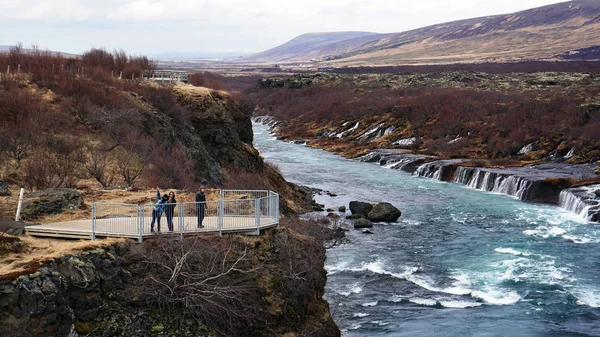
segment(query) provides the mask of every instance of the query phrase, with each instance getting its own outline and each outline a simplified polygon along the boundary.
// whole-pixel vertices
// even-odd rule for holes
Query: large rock
[[[27,195],[27,198],[32,200],[25,203],[22,210],[21,216],[23,220],[34,219],[46,215],[61,213],[63,210],[80,208],[84,203],[82,195],[76,190],[63,188],[64,189],[47,189],[35,192]]]
[[[357,229],[365,229],[369,228],[369,229],[373,227],[373,223],[367,219],[362,218],[357,220],[356,221],[354,224],[354,228]]]
[[[352,201],[349,203],[349,207],[352,214],[361,214],[365,216],[368,216],[369,212],[372,210],[373,206],[372,204],[364,202],[356,201]]]
[[[10,196],[11,194],[8,188],[8,182],[4,181],[0,181],[0,196]]]
[[[368,213],[367,218],[374,222],[392,222],[397,220],[401,216],[402,212],[391,204],[389,203],[379,203],[373,207],[371,211]]]

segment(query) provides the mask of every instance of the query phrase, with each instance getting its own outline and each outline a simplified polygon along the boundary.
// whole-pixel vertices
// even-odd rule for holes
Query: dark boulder
[[[402,212],[391,204],[389,203],[379,203],[373,207],[371,211],[368,213],[367,218],[372,221],[377,222],[392,222],[397,220],[401,216]]]
[[[362,218],[357,220],[356,221],[354,224],[354,228],[357,229],[369,229],[373,227],[373,223],[367,219]]]
[[[600,198],[600,190],[596,190],[595,193],[596,198]]]
[[[346,219],[362,219],[366,218],[366,216],[362,214],[352,214],[347,216],[346,215]]]
[[[312,206],[312,210],[318,212],[324,211],[325,209],[324,210],[324,206],[325,205],[314,202]]]
[[[371,212],[373,205],[369,203],[357,201],[352,201],[348,204],[352,214],[361,214],[365,216],[368,216],[369,212]]]
[[[0,181],[0,196],[10,196],[11,194],[8,188],[8,182],[4,181]]]
[[[372,230],[370,229],[363,229],[362,232],[364,234],[374,234]]]
[[[594,222],[600,223],[600,211],[597,212],[591,215],[590,219],[593,223]]]
[[[345,213],[346,211],[346,206],[340,206],[338,209],[339,212]]]
[[[35,192],[27,195],[27,198],[32,200],[25,203],[22,210],[21,218],[25,220],[52,214],[57,214],[67,209],[76,209],[81,207],[84,203],[82,195],[77,190],[63,188],[65,189],[47,189]]]

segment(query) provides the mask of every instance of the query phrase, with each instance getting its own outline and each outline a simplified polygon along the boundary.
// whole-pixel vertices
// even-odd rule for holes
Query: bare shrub
[[[182,323],[189,319],[208,323],[223,335],[251,335],[252,330],[258,329],[255,318],[260,314],[261,297],[254,280],[260,267],[253,264],[249,256],[249,246],[233,236],[218,240],[197,238],[185,239],[179,242],[166,240],[153,241],[142,246],[137,253],[149,266],[151,271],[146,282],[142,286],[155,300],[163,313],[168,314],[173,320]],[[183,316],[177,316],[175,312],[183,312]]]

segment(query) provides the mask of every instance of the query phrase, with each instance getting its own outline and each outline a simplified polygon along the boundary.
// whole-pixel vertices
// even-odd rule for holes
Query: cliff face
[[[326,276],[323,266],[325,255],[322,242],[319,238],[305,236],[315,227],[292,227],[271,231],[256,239],[236,237],[186,239],[178,242],[161,240],[145,242],[141,245],[121,243],[52,260],[38,269],[35,273],[0,281],[0,336],[153,336],[157,335],[180,336],[279,336],[339,336],[339,332],[329,313],[328,305],[322,298]]]

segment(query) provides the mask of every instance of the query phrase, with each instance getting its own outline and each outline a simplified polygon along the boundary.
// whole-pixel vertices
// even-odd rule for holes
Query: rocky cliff
[[[293,222],[283,229],[270,231],[256,239],[232,236],[219,238],[190,238],[182,241],[150,240],[141,244],[118,243],[103,248],[80,252],[54,259],[40,266],[33,266],[29,273],[21,275],[2,275],[0,283],[0,335],[5,336],[213,336],[339,336],[339,332],[329,313],[328,304],[322,299],[326,276],[323,268],[325,256],[322,238],[316,224]]]

